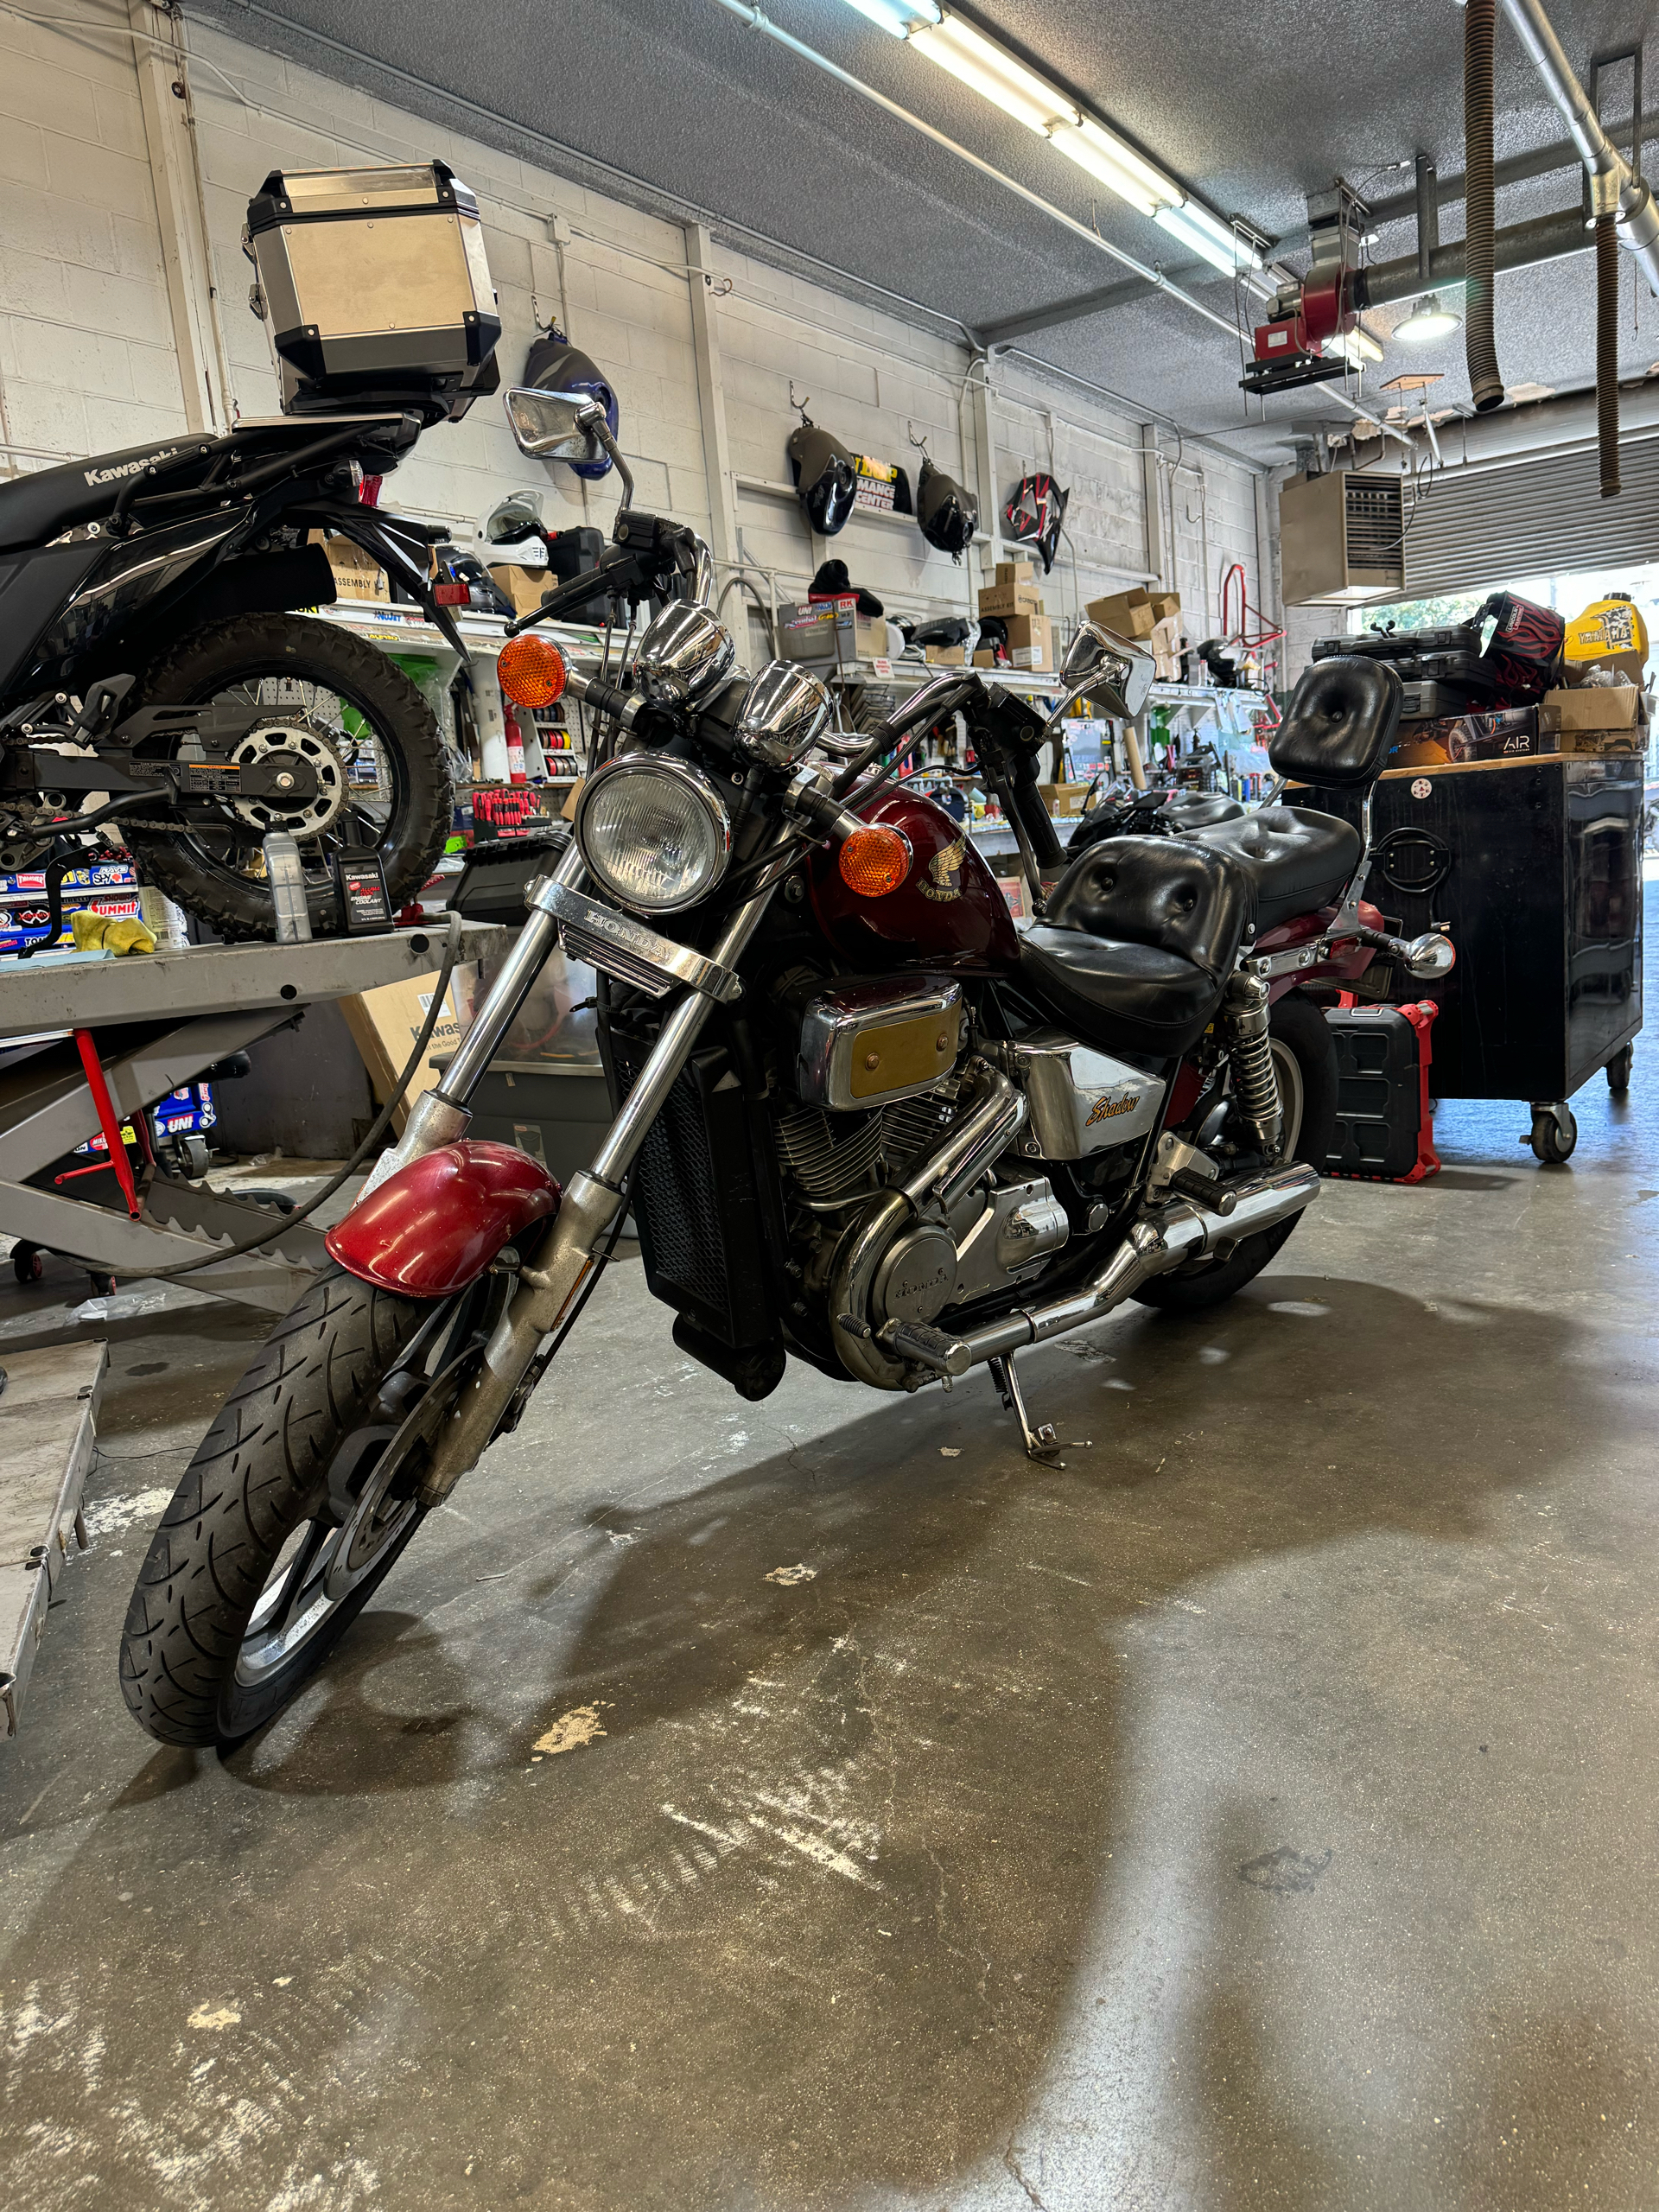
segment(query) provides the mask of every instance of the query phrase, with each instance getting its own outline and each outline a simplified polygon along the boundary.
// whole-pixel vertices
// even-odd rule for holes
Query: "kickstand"
[[[1012,1353],[989,1361],[990,1371],[1005,1408],[1014,1414],[1021,1427],[1027,1455],[1064,1468],[1065,1463],[1054,1458],[1058,1447],[1055,1431],[1052,1424],[1043,1423],[1034,1427],[1028,1414],[1015,1370],[1014,1357]]]

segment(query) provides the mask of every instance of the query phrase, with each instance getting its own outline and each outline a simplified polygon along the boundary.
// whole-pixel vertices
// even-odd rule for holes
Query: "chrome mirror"
[[[603,458],[604,448],[594,432],[605,422],[604,410],[598,401],[586,395],[547,391],[531,387],[509,389],[504,399],[513,436],[521,451],[533,457],[577,462],[595,462]]]
[[[615,465],[622,486],[624,508],[632,505],[634,487],[632,475],[609,429],[602,404],[590,396],[531,387],[512,387],[504,396],[504,404],[514,438],[521,451],[533,458],[575,463],[595,462],[607,455]]]
[[[776,659],[765,666],[752,681],[740,709],[734,735],[739,747],[750,758],[773,767],[785,767],[798,760],[819,737],[831,715],[831,699],[827,687],[819,677],[798,664]]]
[[[1106,714],[1134,721],[1146,704],[1155,674],[1154,658],[1135,645],[1116,635],[1085,618],[1066,651],[1060,672],[1061,696],[1046,728],[1046,735],[1057,728],[1063,715],[1078,697],[1086,694],[1098,702]]]
[[[1068,685],[1077,683],[1097,666],[1110,650],[1110,639],[1103,626],[1088,618],[1084,618],[1066,650],[1060,671],[1062,682]]]
[[[735,645],[730,633],[708,607],[682,601],[665,607],[652,620],[643,637],[632,664],[636,680],[654,702],[671,707],[688,707],[729,674],[735,664]]]

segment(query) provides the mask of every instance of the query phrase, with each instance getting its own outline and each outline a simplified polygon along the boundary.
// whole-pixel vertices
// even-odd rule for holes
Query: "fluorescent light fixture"
[[[847,0],[849,4],[883,30],[898,38],[906,38],[912,26],[922,22],[937,24],[940,20],[940,10],[932,0]]]
[[[1155,217],[1158,223],[1217,269],[1231,274],[1241,269],[1259,269],[1262,265],[1261,255],[1249,241],[1196,203],[1188,201],[1179,206],[1159,209]]]
[[[1078,124],[1060,124],[1050,132],[1052,142],[1061,152],[1128,203],[1149,216],[1179,200],[1178,188],[1087,117]]]
[[[910,32],[910,45],[1037,135],[1046,136],[1056,124],[1077,124],[1078,112],[1054,89],[959,18],[952,16]]]
[[[1383,349],[1376,339],[1361,327],[1357,326],[1351,331],[1335,334],[1325,340],[1325,352],[1345,359],[1356,368],[1370,364],[1380,363],[1383,358]]]
[[[1409,345],[1428,344],[1448,336],[1460,326],[1461,318],[1436,295],[1430,293],[1419,299],[1408,315],[1395,326],[1391,336]]]

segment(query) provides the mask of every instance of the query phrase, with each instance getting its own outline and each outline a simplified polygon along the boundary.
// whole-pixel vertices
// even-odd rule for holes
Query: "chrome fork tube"
[[[568,1315],[593,1269],[594,1251],[624,1204],[620,1185],[715,1005],[706,994],[688,991],[670,1017],[589,1169],[577,1173],[566,1185],[558,1214],[534,1266],[522,1270],[519,1286],[485,1348],[482,1359],[436,1440],[419,1496],[425,1505],[437,1504],[486,1450],[542,1341]],[[769,886],[737,909],[708,956],[723,967],[734,968],[753,934],[772,893]]]
[[[417,1098],[398,1144],[381,1155],[359,1195],[359,1201],[411,1160],[424,1156],[463,1136],[470,1122],[469,1101],[557,941],[557,925],[551,915],[533,906],[504,964],[441,1082]],[[555,880],[575,886],[584,872],[574,840],[553,872]]]
[[[556,943],[557,925],[552,916],[537,906],[531,907],[528,918],[475,1020],[445,1072],[438,1094],[454,1105],[465,1108]],[[585,871],[574,839],[552,873],[554,880],[569,887],[576,887]]]

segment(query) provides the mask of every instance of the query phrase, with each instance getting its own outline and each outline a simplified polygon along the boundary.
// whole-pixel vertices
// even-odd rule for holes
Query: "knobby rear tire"
[[[219,1410],[156,1530],[129,1605],[120,1651],[120,1681],[130,1712],[161,1743],[198,1747],[236,1742],[270,1719],[328,1654],[405,1547],[422,1516],[416,1511],[359,1582],[285,1663],[253,1684],[238,1679],[238,1661],[251,1617],[286,1542],[327,1497],[328,1471],[343,1441],[372,1415],[382,1382],[433,1310],[430,1303],[395,1296],[330,1267],[283,1319]]]
[[[1294,989],[1281,997],[1270,1009],[1269,1037],[1294,1058],[1302,1080],[1301,1123],[1290,1157],[1324,1170],[1334,1141],[1338,1090],[1338,1071],[1333,1039],[1320,1008]],[[1241,1242],[1230,1259],[1198,1263],[1153,1279],[1134,1295],[1139,1303],[1166,1313],[1198,1313],[1224,1302],[1261,1273],[1292,1235],[1301,1217],[1298,1216]]]

